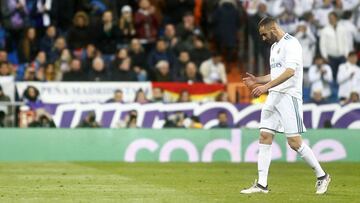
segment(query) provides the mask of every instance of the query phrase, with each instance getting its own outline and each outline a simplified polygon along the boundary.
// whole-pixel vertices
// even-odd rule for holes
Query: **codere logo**
[[[241,152],[243,147],[247,147],[244,151],[243,162],[257,162],[258,146],[258,140],[253,141],[252,143],[246,146],[242,142],[242,137],[240,129],[232,129],[230,140],[222,138],[214,139],[210,141],[201,149],[197,148],[195,144],[191,140],[183,138],[171,139],[166,142],[161,146],[155,139],[145,138],[137,139],[129,144],[125,151],[124,157],[124,161],[129,162],[137,162],[137,155],[140,151],[144,150],[154,155],[159,162],[170,162],[172,154],[175,150],[182,150],[186,153],[188,162],[212,162],[214,155],[217,151],[223,150],[229,152],[231,162],[242,162]],[[344,159],[348,156],[345,148],[341,142],[334,139],[324,139],[320,140],[315,143],[309,143],[309,140],[305,139],[304,140],[308,144],[312,144],[312,149],[319,161],[334,161]],[[284,159],[288,162],[295,162],[297,159],[297,154],[287,145],[285,150],[281,148],[279,144],[273,141],[272,152],[272,160],[280,159]]]

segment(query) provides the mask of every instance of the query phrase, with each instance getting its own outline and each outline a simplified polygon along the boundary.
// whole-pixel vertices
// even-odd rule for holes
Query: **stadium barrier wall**
[[[210,130],[168,129],[162,130],[140,129],[0,129],[0,161],[113,161],[136,162],[141,161],[164,162],[180,161],[185,162],[253,162],[257,161],[258,141],[258,130],[242,129],[216,129]],[[360,162],[360,149],[358,145],[360,141],[360,130],[348,130],[332,129],[330,130],[310,130],[303,135],[304,140],[310,145],[318,159],[324,162],[339,161]],[[287,146],[285,137],[279,133],[273,145],[273,151],[272,156],[273,160],[280,161],[294,162],[300,160],[296,153]]]

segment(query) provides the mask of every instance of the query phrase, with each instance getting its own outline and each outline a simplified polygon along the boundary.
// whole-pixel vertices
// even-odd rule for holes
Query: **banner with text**
[[[56,104],[80,102],[78,103],[100,102],[100,103],[105,102],[113,97],[115,90],[119,89],[123,91],[124,102],[133,102],[135,98],[136,91],[142,89],[145,93],[147,97],[151,97],[152,92],[151,89],[151,82],[45,82],[17,82],[16,85],[18,95],[22,96],[25,89],[29,86],[35,86],[39,90],[41,99],[45,103],[51,103]]]
[[[185,113],[187,117],[198,116],[205,129],[209,129],[218,124],[217,117],[217,112],[222,111],[227,112],[229,125],[233,127],[240,127],[257,128],[259,125],[262,104],[250,105],[236,105],[225,102],[219,102],[197,103],[193,102],[191,103],[172,103],[168,104],[160,103],[153,103],[140,105],[135,103],[129,104],[110,103],[104,104],[95,103],[85,104],[76,103],[59,105],[50,105],[48,109],[53,116],[54,121],[57,127],[68,128],[76,127],[89,111],[94,111],[98,122],[104,127],[116,128],[119,122],[123,120],[131,110],[136,110],[138,114],[137,119],[137,126],[144,128],[162,128],[167,117],[172,114],[179,111]],[[304,123],[307,128],[324,128],[325,125],[332,125],[333,128],[343,128],[360,129],[360,103],[356,103],[345,106],[341,106],[337,104],[318,105],[312,104],[305,104],[303,108],[304,110]]]
[[[66,103],[87,103],[94,102],[103,103],[107,100],[113,97],[114,91],[118,89],[123,90],[124,102],[134,102],[136,91],[141,89],[145,92],[147,99],[152,99],[152,88],[161,88],[164,92],[165,101],[170,102],[177,101],[180,92],[186,90],[189,92],[192,101],[214,101],[215,99],[226,87],[222,84],[211,84],[213,85],[198,83],[192,83],[194,84],[172,82],[168,83],[135,82],[17,82],[16,85],[18,95],[22,96],[25,89],[29,86],[35,86],[39,91],[41,100],[45,103],[59,104]]]
[[[136,162],[140,161],[167,162],[179,161],[186,162],[256,162],[258,151],[258,130],[245,130],[196,130],[176,129],[164,130],[136,129],[130,130],[124,129],[120,130],[108,129],[55,129],[0,129],[0,161],[113,161]],[[360,162],[360,149],[358,145],[360,141],[360,130],[311,130],[303,135],[305,142],[309,144],[318,160],[324,162],[339,161]],[[276,136],[272,149],[272,159],[278,161],[294,162],[302,159],[287,145],[285,136]]]

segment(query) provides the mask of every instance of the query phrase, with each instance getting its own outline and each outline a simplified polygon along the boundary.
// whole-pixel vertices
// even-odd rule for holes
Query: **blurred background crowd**
[[[274,16],[284,30],[298,39],[303,46],[304,72],[304,101],[319,104],[334,102],[344,104],[359,102],[360,86],[360,69],[358,59],[360,55],[360,0],[355,0],[1,0],[0,9],[0,76],[12,76],[18,81],[139,81],[203,83],[210,84],[240,82],[246,71],[260,76],[269,73],[269,45],[262,42],[258,34],[257,23],[265,16]],[[35,88],[26,95],[18,95],[25,100],[39,92]],[[9,101],[0,89],[0,101]],[[227,101],[226,95],[221,95],[218,101]],[[161,95],[160,88],[156,94]]]

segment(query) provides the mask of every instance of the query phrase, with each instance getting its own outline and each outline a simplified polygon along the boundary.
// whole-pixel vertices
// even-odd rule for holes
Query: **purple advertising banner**
[[[136,110],[138,115],[137,120],[137,126],[143,128],[162,128],[165,122],[167,117],[177,112],[183,112],[187,117],[198,116],[205,129],[212,128],[218,124],[217,117],[217,112],[222,111],[227,112],[230,126],[235,127],[257,128],[259,124],[262,104],[252,105],[235,105],[230,103],[220,102],[209,102],[207,103],[177,103],[165,104],[161,103],[139,104],[134,103],[130,104],[111,103],[99,104],[101,103],[81,104],[77,103],[56,105],[46,105],[46,109],[52,114],[55,123],[57,127],[66,128],[75,128],[84,118],[89,111],[94,111],[96,115],[96,119],[103,127],[110,128],[114,128],[123,127],[122,123],[131,110]],[[311,128],[315,129],[330,126],[334,128],[343,128],[360,129],[360,104],[352,104],[345,106],[341,106],[338,104],[317,105],[313,104],[304,104],[304,121],[306,128]]]

